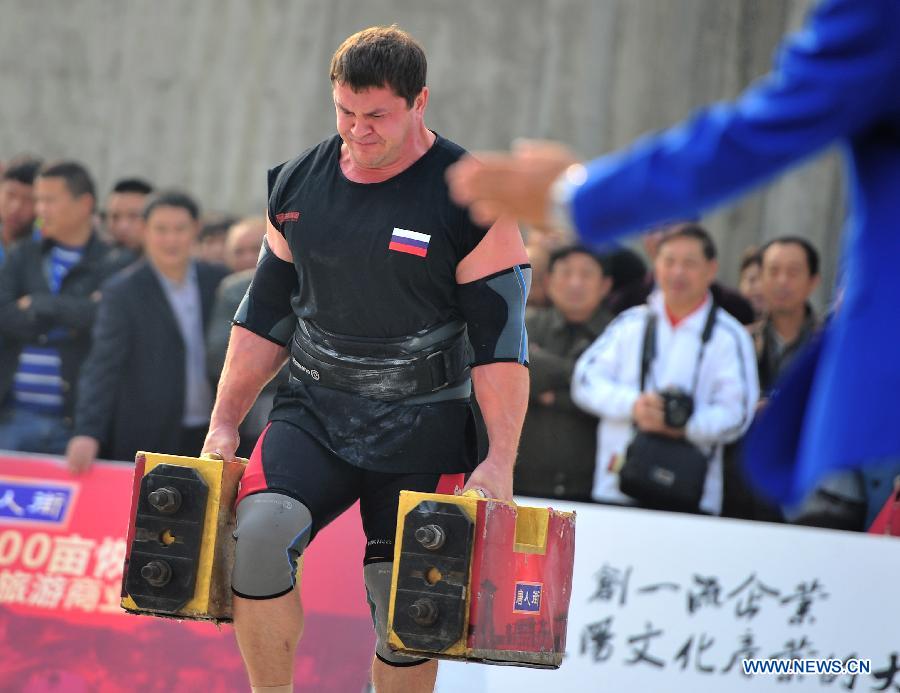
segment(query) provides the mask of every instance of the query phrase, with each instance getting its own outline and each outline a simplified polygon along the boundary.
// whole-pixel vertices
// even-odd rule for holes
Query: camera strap
[[[650,307],[645,325],[641,355],[640,392],[644,392],[646,378],[656,355],[656,325],[658,316]],[[713,300],[701,337],[701,342],[694,370],[691,391],[691,395],[695,396],[699,377],[699,371],[707,343],[710,341],[715,324],[716,314],[718,307]]]

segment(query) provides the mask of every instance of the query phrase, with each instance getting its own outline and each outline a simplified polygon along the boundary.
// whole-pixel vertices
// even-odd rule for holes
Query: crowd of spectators
[[[693,221],[650,231],[642,237],[644,256],[626,247],[600,249],[568,243],[559,233],[533,231],[526,240],[534,278],[526,317],[530,343],[531,394],[515,474],[515,492],[520,495],[653,508],[679,509],[622,481],[639,467],[638,441],[687,450],[703,461],[698,501],[688,512],[863,530],[890,490],[872,488],[851,472],[828,479],[797,509],[772,506],[750,486],[741,469],[741,439],[793,358],[816,333],[821,321],[809,302],[819,283],[819,252],[804,238],[786,235],[747,251],[737,262],[741,281],[735,290],[717,281],[720,260],[713,240],[701,224]],[[203,214],[198,202],[182,190],[158,190],[140,178],[123,178],[101,197],[88,170],[76,161],[49,162],[23,156],[5,163],[0,185],[0,449],[64,456],[72,472],[84,472],[96,459],[131,460],[138,449],[195,455],[201,448],[229,338],[231,319],[252,279],[265,228],[265,219]],[[242,426],[240,453],[247,455],[264,427],[281,375],[264,391]],[[671,484],[687,483],[676,468]]]
[[[737,290],[717,281],[720,261],[714,242],[700,223],[687,222],[649,231],[641,238],[647,262],[628,248],[597,249],[567,244],[554,234],[534,234],[526,247],[535,271],[527,318],[531,355],[531,395],[516,470],[516,492],[525,495],[675,510],[662,499],[623,493],[620,472],[634,451],[632,444],[641,435],[691,444],[705,459],[705,476],[695,513],[863,531],[892,490],[858,471],[829,476],[800,507],[786,508],[774,505],[750,483],[742,468],[742,437],[767,401],[780,376],[819,329],[822,320],[810,303],[820,283],[819,252],[806,238],[790,235],[777,236],[759,248],[749,247],[735,263],[741,274]],[[690,396],[692,408],[682,426],[670,426],[668,408],[678,394]],[[885,460],[892,476],[900,473],[900,461]]]
[[[249,284],[266,229],[263,217],[240,219],[221,214],[204,216],[197,201],[181,190],[155,190],[149,182],[136,178],[119,179],[104,197],[99,196],[89,171],[80,163],[69,161],[45,163],[29,156],[6,162],[0,181],[0,233],[3,255],[0,277],[0,445],[2,449],[64,456],[72,472],[84,472],[96,459],[131,460],[139,449],[196,455],[202,446],[229,336],[231,316]],[[245,424],[242,452],[250,452],[274,395],[269,389]]]

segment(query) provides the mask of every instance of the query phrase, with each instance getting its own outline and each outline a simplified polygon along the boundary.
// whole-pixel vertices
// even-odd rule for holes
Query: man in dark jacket
[[[549,262],[547,292],[553,306],[531,311],[526,318],[529,339],[531,380],[529,403],[514,473],[514,490],[516,494],[586,501],[591,499],[596,452],[597,419],[575,406],[570,395],[571,378],[576,360],[600,334],[612,318],[601,305],[612,285],[612,279],[606,275],[600,257],[586,246],[571,246],[553,252]]]
[[[184,193],[168,192],[151,200],[145,210],[144,260],[132,265],[105,285],[91,351],[81,375],[75,431],[66,453],[69,468],[77,472],[87,469],[100,452],[110,459],[131,460],[138,450],[197,455],[201,450],[213,401],[213,387],[206,374],[204,336],[217,287],[228,271],[224,268],[192,260],[191,253],[199,231],[199,210],[196,203]]]
[[[818,328],[818,321],[809,301],[820,281],[818,252],[808,240],[799,237],[787,236],[769,242],[761,249],[761,288],[767,311],[764,317],[750,328],[757,354],[761,393],[767,396],[778,378],[793,358],[812,337]]]
[[[43,168],[35,182],[36,206],[42,221],[43,239],[24,239],[12,249],[0,273],[0,412],[0,448],[58,455],[65,449],[71,428],[79,369],[90,348],[90,336],[100,295],[98,289],[117,267],[109,261],[109,247],[99,239],[91,224],[95,201],[93,183],[85,168],[75,162],[61,162]]]
[[[0,176],[0,264],[4,259],[11,246],[22,239],[30,238],[34,235],[35,215],[34,182],[43,163],[38,159],[27,157],[12,160]]]
[[[249,287],[255,272],[255,268],[236,272],[228,276],[219,286],[206,336],[208,373],[211,380],[217,383],[224,366],[234,316]],[[237,454],[248,458],[267,424],[277,390],[280,384],[288,380],[288,367],[285,366],[278,375],[265,386],[239,428],[241,442]]]
[[[760,293],[767,310],[759,321],[748,327],[756,352],[761,396],[760,407],[764,406],[777,380],[793,358],[813,336],[818,327],[818,322],[809,301],[820,282],[818,252],[807,240],[799,237],[785,236],[769,242],[757,254],[760,260]],[[782,509],[764,498],[751,486],[743,469],[741,442],[725,448],[725,494],[722,514],[731,517],[780,522],[785,518]]]

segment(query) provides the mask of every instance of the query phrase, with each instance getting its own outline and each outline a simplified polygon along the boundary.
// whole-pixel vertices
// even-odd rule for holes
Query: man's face
[[[106,229],[113,241],[118,244],[133,250],[138,250],[142,247],[143,227],[143,218],[142,213],[147,196],[141,193],[133,192],[112,192],[108,198],[106,208]]]
[[[34,190],[35,194],[35,213],[41,221],[41,231],[44,236],[65,244],[73,232],[79,232],[86,224],[90,225],[93,212],[93,197],[87,193],[76,197],[71,194],[64,179],[60,177],[40,177],[35,180]]]
[[[716,275],[718,262],[706,258],[703,251],[703,245],[700,240],[686,237],[676,237],[666,241],[659,246],[654,266],[656,280],[662,291],[668,306],[688,307],[701,303]]]
[[[224,265],[226,264],[226,235],[223,233],[208,234],[198,240],[200,241],[194,249],[194,255],[199,259],[209,263]]]
[[[31,230],[35,217],[34,189],[32,185],[28,185],[16,180],[6,180],[0,183],[0,223],[10,239],[18,239],[27,235]]]
[[[226,265],[234,272],[250,269],[256,267],[262,242],[266,232],[265,222],[246,222],[240,223],[231,228],[226,241],[225,254]]]
[[[412,108],[408,107],[406,100],[396,94],[389,87],[369,88],[356,93],[347,85],[335,83],[333,87],[333,97],[335,105],[338,131],[354,164],[362,168],[375,169],[388,167],[398,161],[412,144],[416,128],[422,123],[429,90],[425,87],[418,96]]]
[[[191,217],[190,213],[182,207],[161,206],[155,208],[146,222],[144,237],[144,254],[152,264],[161,270],[181,271],[188,265],[199,230],[199,223]]]
[[[557,260],[550,271],[547,288],[551,301],[570,322],[583,322],[591,317],[609,291],[612,281],[605,276],[598,262],[586,254],[576,252]]]
[[[532,269],[532,281],[527,300],[528,304],[534,306],[544,306],[548,305],[549,298],[547,292],[549,254],[545,248],[537,244],[531,244],[526,246],[526,250]]]
[[[802,309],[818,285],[819,277],[810,275],[809,267],[805,250],[797,243],[774,243],[765,250],[762,261],[762,292],[768,310],[772,313],[794,312]]]

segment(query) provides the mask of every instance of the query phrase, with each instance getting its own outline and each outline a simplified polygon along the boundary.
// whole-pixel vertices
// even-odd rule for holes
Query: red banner
[[[72,477],[58,459],[45,457],[0,456],[0,690],[85,692],[150,691],[235,691],[249,687],[231,627],[129,615],[118,608],[131,492],[132,466],[97,462],[85,476]],[[302,588],[306,625],[295,666],[295,691],[342,692],[364,689],[375,643],[362,578],[363,538],[357,508],[353,508],[318,535],[305,556]]]

